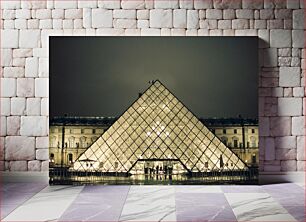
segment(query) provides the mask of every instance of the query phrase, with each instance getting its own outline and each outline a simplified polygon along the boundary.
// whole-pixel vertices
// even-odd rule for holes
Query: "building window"
[[[53,163],[54,163],[54,154],[52,153],[50,153],[50,162]]]
[[[81,129],[81,134],[84,134],[84,129]]]
[[[50,142],[50,147],[56,147],[56,137],[51,137]]]
[[[73,154],[69,153],[68,156],[68,163],[70,163],[70,165],[73,161]]]
[[[96,133],[96,129],[93,129],[92,132],[94,135]]]
[[[223,129],[223,134],[226,134],[226,129]]]
[[[253,154],[252,157],[252,164],[256,164],[256,154]]]
[[[75,147],[75,138],[73,137],[71,137],[68,139],[69,143],[69,147],[71,148]]]
[[[233,146],[234,148],[238,148],[238,139],[239,138],[235,137],[233,139]]]
[[[80,138],[81,147],[84,148],[86,147],[86,136],[85,138],[84,136]]]
[[[253,134],[255,133],[255,129],[253,129],[251,130]]]
[[[237,129],[234,129],[234,134],[237,134]]]
[[[250,136],[251,146],[252,147],[256,147],[256,138],[252,136],[251,138]]]

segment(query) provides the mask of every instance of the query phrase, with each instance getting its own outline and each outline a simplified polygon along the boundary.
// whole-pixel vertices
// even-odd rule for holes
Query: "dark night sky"
[[[214,117],[237,117],[240,113],[243,117],[258,118],[258,97],[257,92],[258,72],[257,37],[252,37],[50,37],[50,117],[66,115],[73,116],[118,116],[132,104],[138,98],[138,93],[143,91],[149,86],[148,81],[154,79],[158,79],[171,91],[189,108],[199,117],[207,118]]]

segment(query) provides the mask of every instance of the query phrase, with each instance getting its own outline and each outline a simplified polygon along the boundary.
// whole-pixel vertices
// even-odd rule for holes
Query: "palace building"
[[[199,119],[189,110],[162,84],[158,81],[154,81],[150,87],[118,118],[83,118],[71,117],[53,118],[50,122],[50,166],[66,166],[76,171],[121,172],[133,174],[144,174],[151,170],[167,169],[175,174],[187,172],[192,173],[218,171],[230,171],[243,170],[258,164],[258,125],[256,120],[236,118],[232,119]]]

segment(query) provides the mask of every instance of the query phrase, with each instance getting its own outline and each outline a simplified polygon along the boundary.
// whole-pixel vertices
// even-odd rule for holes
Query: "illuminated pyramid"
[[[201,172],[225,170],[242,170],[247,168],[244,162],[239,159],[236,154],[228,148],[190,111],[160,82],[156,80],[152,84],[120,117],[113,125],[109,128],[82,154],[79,157],[74,164],[73,169],[79,171],[124,172],[133,172],[133,168],[138,161],[145,160],[178,160],[187,172]]]

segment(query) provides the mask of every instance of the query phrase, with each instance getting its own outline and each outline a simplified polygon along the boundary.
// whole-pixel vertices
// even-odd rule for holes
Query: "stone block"
[[[275,147],[278,149],[295,149],[297,148],[296,144],[297,146],[296,140],[296,136],[286,136],[282,137],[275,137]]]
[[[16,10],[4,9],[3,8],[2,15],[2,19],[7,20],[12,20],[16,18]]]
[[[66,9],[65,12],[65,18],[68,19],[81,19],[83,15],[82,9]]]
[[[300,116],[298,117],[292,117],[292,135],[300,136],[305,135],[305,118],[304,116]]]
[[[223,19],[235,19],[235,10],[231,9],[224,9],[223,12]]]
[[[1,48],[18,48],[18,39],[19,33],[18,35],[18,30],[4,29],[6,30],[1,30]]]
[[[111,10],[101,9],[93,9],[92,12],[92,27],[95,28],[99,28],[112,27],[113,23],[113,19],[112,12]]]
[[[45,161],[42,161],[41,164],[41,171],[49,171],[49,160]]]
[[[276,9],[275,12],[275,18],[278,19],[291,19],[292,17],[292,10],[288,9]]]
[[[15,97],[11,99],[11,115],[25,115],[25,113],[26,103],[25,98]]]
[[[145,8],[145,4],[144,0],[121,0],[121,7],[124,9],[143,9]],[[173,0],[175,1],[177,0]]]
[[[152,28],[149,28],[145,29],[141,29],[141,36],[159,36],[161,35],[161,31],[160,29]]]
[[[114,28],[136,28],[136,19],[114,19]]]
[[[297,149],[276,149],[276,160],[295,160],[297,155],[296,150]]]
[[[298,116],[302,115],[302,98],[279,98],[278,101],[278,112],[279,116]]]
[[[40,171],[41,169],[41,162],[38,160],[32,160],[34,161],[29,161],[28,164],[28,170],[31,171]]]
[[[304,48],[305,46],[305,34],[304,30],[293,30],[292,33],[292,46],[296,48]]]
[[[223,10],[215,9],[207,9],[206,12],[206,18],[209,19],[222,19],[223,14],[222,11]]]
[[[297,161],[295,160],[284,160],[282,161],[281,162],[281,171],[296,171],[297,169]]]
[[[290,9],[299,9],[300,3],[299,5],[300,1],[301,0],[288,0],[287,3],[287,8]]]
[[[62,9],[53,9],[52,12],[52,18],[55,19],[64,19],[64,10]]]
[[[37,9],[35,12],[35,18],[40,19],[50,19],[52,17],[52,13],[51,9]]]
[[[262,136],[269,136],[270,134],[270,122],[268,117],[260,117],[259,120],[259,135]]]
[[[48,77],[49,75],[49,59],[45,58],[39,58],[39,64],[38,73],[39,77]]]
[[[293,96],[293,92],[292,88],[284,88],[284,97],[292,97]]]
[[[113,11],[113,18],[128,19],[136,19],[136,11],[135,9],[127,10],[120,9],[116,9],[114,10]]]
[[[13,52],[13,56],[14,58],[18,58],[31,57],[33,54],[33,50],[31,49],[14,49]]]
[[[9,163],[9,167],[8,167],[10,171],[27,171],[27,161],[10,161]]]
[[[48,160],[49,158],[49,150],[47,149],[37,149],[36,152],[36,159],[39,160]]]
[[[84,1],[80,0],[78,2],[78,8],[97,8],[98,4],[97,6],[97,1],[95,0],[88,0]]]
[[[185,36],[186,34],[186,30],[184,29],[171,29],[171,36]]]
[[[3,139],[4,141],[4,136],[8,135],[7,134],[7,117],[5,116],[0,116],[0,137],[1,135],[0,140],[0,160],[3,160],[3,154],[4,144]]]
[[[49,103],[48,98],[42,98],[41,103],[41,115],[46,116],[50,115],[49,114]]]
[[[20,117],[18,116],[11,116],[7,117],[7,135],[10,136],[16,136],[20,134]]]
[[[27,1],[21,1],[21,8],[26,9],[37,9],[46,8],[47,6],[47,1],[41,0],[29,0]]]
[[[179,7],[182,9],[193,9],[193,1],[187,0],[179,0]]]
[[[231,29],[232,25],[231,20],[218,20],[218,29],[223,29],[221,30],[227,29]]]
[[[40,115],[41,113],[41,99],[39,98],[28,98],[26,102],[26,114],[29,116],[33,116]]]
[[[281,168],[280,166],[276,165],[266,165],[265,163],[264,167],[264,171],[267,172],[279,172]]]
[[[3,74],[4,77],[23,77],[24,75],[24,68],[22,67],[4,67]]]
[[[265,146],[264,144],[265,155],[265,160],[275,160],[275,149],[274,138],[265,138],[264,141]]]
[[[89,29],[87,28],[91,28],[92,24],[92,10],[90,9],[84,8],[83,11],[83,27]]]
[[[259,48],[265,48],[269,47],[269,39],[270,41],[269,34],[269,30],[261,29],[259,31],[258,29],[259,44]],[[269,52],[266,56],[269,56],[270,57],[270,61],[269,59],[271,65],[274,64],[273,50]],[[267,61],[266,61],[267,64],[269,62]],[[265,60],[264,61],[263,63],[265,63]],[[271,53],[273,54],[268,54]]]
[[[248,29],[249,27],[249,21],[246,19],[236,19],[232,20],[232,28],[235,29]]]
[[[292,57],[291,62],[291,66],[294,67],[300,67],[301,66],[301,62],[300,58],[296,57]]]
[[[306,28],[305,23],[305,19],[304,10],[302,9],[298,9],[300,10],[293,10],[293,29],[300,29],[302,30]]]
[[[99,8],[112,9],[119,9],[120,7],[120,1],[116,0],[98,0],[98,6]]]
[[[297,171],[301,171],[305,172],[306,170],[306,161],[297,161]]]
[[[15,19],[15,29],[26,29],[27,27],[27,20],[25,19]]]
[[[17,81],[17,96],[20,97],[33,97],[34,95],[34,79],[32,78],[18,78]]]
[[[304,87],[294,87],[293,90],[293,96],[296,97],[305,97],[305,91]]]
[[[36,57],[32,57],[30,58],[26,58],[25,71],[25,77],[37,77],[38,75],[38,58]]]
[[[149,20],[137,20],[137,28],[149,28]]]
[[[49,95],[49,83],[48,78],[36,78],[35,81],[35,97],[48,97]]]
[[[306,160],[305,151],[305,138],[306,140],[305,136],[298,136],[297,139],[297,160],[304,161]]]
[[[300,75],[301,71],[299,67],[280,67],[279,78],[279,86],[288,87],[296,87],[300,85]]]
[[[149,18],[149,10],[137,10],[137,19],[144,20],[150,19]]]
[[[36,148],[39,149],[48,149],[49,147],[49,137],[36,137]]]
[[[239,19],[253,19],[254,17],[254,10],[248,9],[237,9],[236,12],[236,17]]]
[[[242,4],[241,5],[241,0],[215,0],[213,1],[214,3],[214,8],[219,9],[237,9],[241,8]]]
[[[187,10],[187,28],[190,29],[195,29],[199,28],[199,15],[197,10]]]
[[[1,1],[1,9],[20,9],[21,5],[21,2],[19,1]]]
[[[31,30],[20,30],[20,34],[19,45],[21,48],[39,48],[40,46],[40,30],[37,30],[33,29]]]
[[[260,12],[260,19],[266,19],[264,20],[270,19],[274,19],[274,13],[273,9],[261,9]]]
[[[187,13],[186,9],[177,9],[173,10],[173,27],[176,28],[186,28],[187,26]]]
[[[264,7],[264,1],[262,0],[242,0],[242,8],[245,9],[260,9]]]
[[[270,120],[270,130],[271,136],[287,136],[291,135],[291,118],[289,117],[271,117]]]
[[[172,10],[154,9],[155,10],[150,10],[150,27],[153,28],[171,28],[172,26]]]
[[[0,98],[0,104],[1,116],[10,116],[10,99],[8,98]]]
[[[282,48],[287,47],[291,47],[291,32],[292,31],[288,30],[275,29],[270,31],[270,41],[271,47]]]
[[[34,160],[35,158],[35,141],[34,137],[16,136],[7,136],[5,139],[6,148],[5,151],[5,159],[8,160]]]
[[[31,17],[31,10],[27,9],[18,9],[17,8],[16,13],[15,15],[17,19],[30,19]]]
[[[1,55],[2,61],[1,65],[4,66],[12,66],[12,62],[13,64],[12,60],[13,56],[12,49],[1,49]]]
[[[277,48],[266,48],[268,49],[264,49],[264,66],[267,67],[277,67]]]
[[[159,1],[154,1],[154,7],[157,9],[175,9],[179,8],[179,4],[178,2],[180,1],[176,0],[157,0]],[[130,0],[125,0],[128,1]]]
[[[77,0],[71,0],[67,1],[54,1],[54,8],[65,9],[70,9],[77,8],[78,5]]]
[[[48,135],[48,122],[47,117],[43,116],[21,116],[21,123],[20,134],[23,136],[44,136]]]
[[[1,82],[0,80],[1,86],[1,97],[12,97],[16,96],[16,79],[14,78],[1,78]]]

